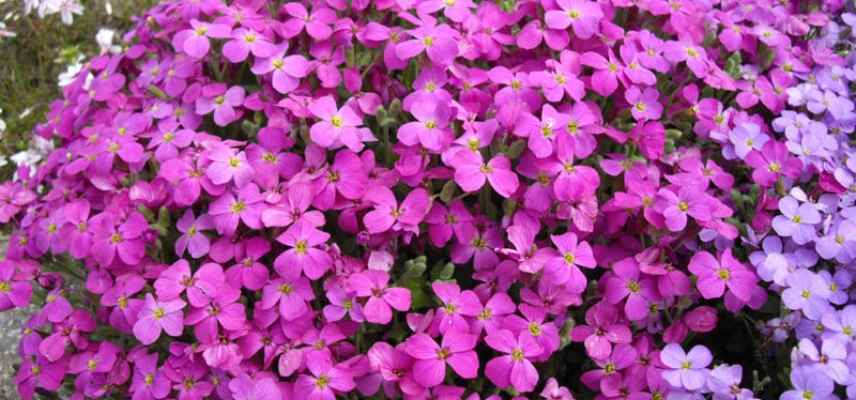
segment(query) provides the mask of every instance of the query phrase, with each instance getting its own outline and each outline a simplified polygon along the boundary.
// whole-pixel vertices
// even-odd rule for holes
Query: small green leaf
[[[453,180],[450,180],[443,185],[440,195],[440,199],[445,203],[449,203],[452,199],[457,191],[457,186]]]
[[[432,269],[431,274],[432,281],[443,280],[447,280],[451,279],[454,273],[455,269],[454,264],[450,262],[445,264],[439,263],[435,265]]]

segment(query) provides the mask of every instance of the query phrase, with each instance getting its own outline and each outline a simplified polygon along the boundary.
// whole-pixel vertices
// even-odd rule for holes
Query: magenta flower
[[[250,183],[242,188],[238,193],[237,199],[231,192],[227,192],[211,203],[209,210],[209,214],[212,218],[219,234],[231,235],[235,233],[241,220],[248,227],[255,229],[261,228],[261,213],[263,206],[261,203],[263,199],[258,188],[255,184]]]
[[[519,184],[518,175],[511,170],[511,163],[509,159],[503,155],[498,155],[492,158],[489,162],[485,163],[480,153],[465,152],[461,152],[455,161],[455,171],[454,180],[465,192],[474,192],[480,190],[487,180],[496,192],[502,196],[508,198],[517,191]]]
[[[245,89],[241,86],[233,86],[224,92],[213,97],[204,96],[197,99],[196,104],[196,113],[200,115],[210,114],[213,111],[214,122],[219,126],[224,127],[237,120],[241,117],[241,113],[234,109],[240,107],[244,104],[246,93]]]
[[[312,125],[310,129],[311,140],[323,148],[334,148],[343,144],[353,151],[358,152],[363,149],[364,136],[360,127],[363,123],[362,118],[347,104],[338,109],[333,96],[325,96],[314,101],[308,108],[313,115],[322,120]]]
[[[29,282],[15,278],[16,267],[12,262],[5,260],[0,262],[0,311],[5,311],[15,307],[25,307],[29,304],[32,294],[32,286]]]
[[[263,238],[259,237],[254,237],[239,243],[235,247],[235,259],[237,262],[225,272],[227,281],[233,284],[241,283],[240,285],[251,290],[261,290],[267,282],[269,277],[268,267],[259,260],[270,251],[271,246],[270,242]]]
[[[351,374],[344,368],[340,366],[334,366],[331,358],[323,357],[307,357],[306,364],[310,374],[303,374],[298,377],[294,387],[294,396],[300,398],[319,400],[332,400],[336,399],[336,392],[342,393],[346,393],[354,389],[355,383]]]
[[[688,42],[683,42],[671,41],[664,44],[663,49],[663,53],[666,59],[674,64],[685,61],[690,70],[699,78],[703,78],[707,76],[709,68],[707,56],[704,49]]]
[[[100,214],[93,218],[92,225],[93,237],[92,254],[101,266],[108,267],[112,265],[117,255],[122,262],[129,265],[138,265],[145,255],[145,244],[143,235],[150,227],[141,213],[134,212],[119,226],[114,225],[114,216],[107,214]]]
[[[157,296],[163,300],[169,300],[178,299],[181,294],[185,293],[190,304],[195,307],[202,307],[208,304],[225,282],[225,276],[220,265],[213,263],[207,263],[198,268],[196,272],[192,274],[189,262],[183,259],[177,261],[161,273],[154,285]]]
[[[210,48],[210,43],[209,38],[216,38],[221,39],[230,37],[231,29],[229,26],[220,24],[211,24],[194,19],[190,21],[192,28],[180,32],[173,37],[173,45],[176,49],[184,51],[188,55],[194,58],[200,59],[206,56]]]
[[[644,91],[635,86],[631,86],[625,93],[625,99],[631,106],[631,113],[637,121],[652,120],[658,120],[662,114],[663,107],[659,100],[659,92],[653,88],[645,88]]]
[[[333,265],[333,260],[327,252],[318,247],[326,244],[330,237],[328,233],[317,229],[312,225],[302,222],[298,222],[290,227],[277,238],[278,242],[291,247],[279,255],[274,262],[275,269],[281,275],[287,275],[291,273],[284,271],[302,271],[310,280],[316,280],[322,277]]]
[[[443,336],[442,346],[437,344],[431,337],[423,333],[417,333],[407,339],[405,346],[405,352],[416,360],[413,366],[413,375],[416,382],[427,388],[439,385],[443,380],[446,374],[446,365],[450,366],[461,378],[472,379],[477,376],[479,365],[478,357],[474,349],[479,337],[454,330],[450,330]]]
[[[451,282],[438,282],[432,283],[432,289],[437,297],[441,300],[443,304],[439,311],[437,316],[440,332],[445,332],[454,330],[463,331],[469,331],[469,324],[467,317],[476,317],[482,309],[480,301],[475,293],[469,290],[461,291],[459,286],[455,283]]]
[[[350,276],[349,284],[359,297],[370,297],[362,309],[365,319],[369,322],[381,324],[388,324],[392,318],[392,312],[391,308],[401,312],[409,310],[411,302],[411,295],[409,290],[405,288],[388,287],[389,275],[385,271],[370,270]]]
[[[497,292],[490,297],[473,320],[471,332],[480,334],[483,330],[487,332],[493,332],[499,329],[502,324],[506,321],[508,316],[512,314],[516,311],[517,307],[509,295],[503,292]]]
[[[329,8],[321,6],[314,8],[311,15],[301,3],[291,2],[285,4],[284,9],[286,13],[292,17],[285,21],[281,26],[280,31],[284,37],[289,39],[295,37],[305,29],[309,36],[318,41],[323,41],[330,37],[333,32],[331,26],[338,20],[335,11]]]
[[[207,254],[210,248],[210,242],[207,236],[201,233],[201,231],[214,229],[214,225],[211,219],[206,213],[197,218],[194,215],[192,209],[188,209],[178,221],[176,225],[177,229],[183,234],[176,240],[175,247],[176,255],[182,257],[187,250],[192,258],[197,259]]]
[[[634,258],[629,257],[612,265],[611,273],[604,275],[605,299],[613,304],[617,304],[626,299],[624,306],[624,313],[630,321],[638,321],[646,318],[649,313],[651,303],[658,299],[655,283],[651,278],[641,278],[638,264]]]
[[[245,374],[243,374],[229,381],[228,387],[234,400],[279,400],[283,398],[281,391],[275,380],[269,377],[254,379]]]
[[[496,386],[503,388],[511,386],[517,391],[523,393],[533,391],[540,377],[532,362],[533,358],[541,354],[542,349],[529,331],[521,331],[517,337],[510,330],[504,329],[493,332],[489,332],[485,338],[485,342],[493,349],[506,354],[495,358],[486,363],[485,374]]]
[[[179,299],[167,301],[157,301],[149,292],[145,298],[145,302],[141,310],[138,318],[133,328],[134,336],[144,344],[147,345],[154,343],[160,336],[162,332],[174,337],[181,335],[183,330],[183,314],[182,310],[187,303]]]
[[[309,71],[309,63],[302,55],[296,55],[284,56],[289,46],[283,45],[268,58],[257,58],[252,68],[252,72],[257,75],[264,75],[272,72],[272,84],[274,89],[281,94],[288,94],[297,88],[300,83],[300,79],[306,77]]]
[[[158,356],[155,352],[150,354],[138,355],[134,360],[134,370],[130,390],[133,394],[132,400],[143,400],[162,399],[166,397],[171,390],[168,379],[164,375],[158,368]]]
[[[472,8],[476,8],[472,0],[428,0],[420,2],[417,6],[417,9],[420,14],[433,14],[443,9],[443,15],[453,21],[460,23],[465,21],[472,13]]]
[[[712,254],[704,251],[696,253],[689,262],[689,270],[698,277],[697,288],[704,298],[709,299],[721,297],[725,292],[726,288],[741,301],[749,303],[756,280],[755,275],[744,265],[734,258],[729,247],[722,253],[718,262]]]
[[[232,40],[225,43],[223,47],[223,54],[227,59],[233,63],[239,63],[245,61],[251,52],[257,58],[266,58],[271,56],[277,50],[267,37],[253,30],[244,28],[236,28],[231,35]]]
[[[309,310],[309,305],[306,303],[314,298],[314,294],[311,286],[309,280],[302,276],[299,269],[292,269],[279,272],[282,279],[273,279],[268,285],[263,288],[263,295],[259,307],[265,310],[270,309],[278,304],[279,306],[279,314],[287,321],[292,321],[301,316]]]
[[[560,10],[551,10],[546,12],[545,17],[545,22],[549,28],[563,30],[572,27],[576,36],[582,39],[587,39],[591,37],[599,31],[598,24],[604,15],[599,5],[595,2],[584,0],[559,0],[555,3],[560,7]]]
[[[364,216],[363,221],[369,233],[382,233],[391,229],[418,232],[418,225],[424,218],[428,211],[431,201],[427,192],[421,188],[411,191],[399,206],[392,191],[385,187],[381,186],[367,193],[368,200],[375,204],[375,208]]]
[[[772,187],[780,177],[784,176],[796,179],[799,175],[802,167],[802,162],[797,158],[789,155],[787,148],[783,143],[774,140],[770,140],[764,145],[761,151],[751,151],[746,157],[746,163],[750,166],[754,168],[752,175],[753,181],[764,187]]]
[[[411,146],[420,144],[425,148],[433,152],[438,152],[446,147],[452,138],[447,129],[452,112],[446,103],[429,100],[425,100],[414,104],[410,111],[417,121],[407,123],[401,126],[398,130],[397,137],[401,143]]]
[[[611,49],[608,53],[609,59],[600,54],[593,52],[585,52],[580,58],[580,62],[584,65],[591,67],[595,70],[591,77],[591,81],[592,89],[599,94],[606,97],[611,95],[618,87],[619,79],[625,68],[616,58]]]
[[[561,285],[570,281],[578,283],[586,281],[585,277],[577,266],[582,266],[588,268],[595,268],[596,262],[591,247],[587,241],[578,241],[577,235],[571,232],[563,234],[551,236],[551,240],[560,253],[546,262],[546,274],[557,284]]]
[[[15,377],[15,383],[18,387],[22,396],[27,393],[32,394],[37,387],[50,391],[56,391],[62,384],[67,371],[67,360],[53,362],[44,357],[35,356],[22,357],[21,364]]]
[[[294,223],[303,222],[315,226],[319,226],[324,224],[324,215],[319,211],[309,209],[313,198],[312,185],[305,183],[294,183],[288,188],[288,192],[282,204],[272,207],[268,207],[262,213],[261,220],[266,227],[286,227]],[[348,173],[355,173],[349,170]],[[353,183],[353,179],[348,181]]]
[[[689,215],[699,221],[706,221],[710,220],[712,211],[705,194],[690,187],[682,187],[677,194],[670,190],[665,188],[661,189],[657,192],[656,205],[665,219],[665,223],[669,230],[673,232],[681,231],[686,227]]]
[[[194,333],[201,343],[211,343],[218,340],[218,326],[230,331],[235,331],[244,328],[246,317],[243,303],[236,302],[240,296],[240,291],[233,288],[224,283],[221,287],[216,289],[216,295],[211,299],[210,303],[201,308],[192,308],[184,319],[184,325],[194,326]]]
[[[458,37],[457,31],[444,24],[436,25],[436,21],[432,18],[427,16],[423,16],[422,24],[414,29],[407,31],[412,39],[402,41],[395,46],[395,52],[398,58],[405,61],[425,52],[430,60],[438,65],[445,66],[451,65],[458,54],[458,45],[455,39]]]

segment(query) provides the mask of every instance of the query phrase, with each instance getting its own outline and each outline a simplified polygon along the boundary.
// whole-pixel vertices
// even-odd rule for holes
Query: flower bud
[[[717,313],[714,308],[707,306],[702,306],[696,308],[684,315],[683,320],[690,331],[698,333],[704,333],[712,331],[716,327],[718,320]]]

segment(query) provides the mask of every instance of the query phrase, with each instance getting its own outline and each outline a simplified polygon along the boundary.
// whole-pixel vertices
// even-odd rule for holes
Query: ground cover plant
[[[856,244],[856,158],[853,153],[854,3],[839,1],[564,0],[475,2],[467,0],[327,1],[163,1],[140,16],[118,52],[106,52],[86,62],[31,134],[52,141],[55,147],[38,166],[19,166],[13,179],[0,185],[0,219],[12,236],[0,266],[0,309],[39,305],[23,328],[17,382],[22,397],[181,399],[485,398],[606,399],[827,399],[856,397],[856,307],[850,299]]]

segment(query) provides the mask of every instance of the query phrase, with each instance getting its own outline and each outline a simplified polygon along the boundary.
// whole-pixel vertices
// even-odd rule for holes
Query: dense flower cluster
[[[856,77],[849,51],[854,19],[839,1],[542,0],[487,2],[464,0],[303,1],[165,1],[148,12],[117,53],[106,52],[86,63],[34,133],[57,144],[38,167],[20,166],[15,180],[0,184],[0,221],[13,229],[5,260],[0,263],[0,311],[37,302],[41,307],[24,326],[17,383],[24,399],[41,391],[65,393],[73,398],[128,397],[135,399],[323,399],[378,395],[409,398],[592,398],[753,399],[756,391],[784,392],[784,398],[827,399],[856,386],[850,268],[856,255],[856,161],[849,143],[856,121],[850,87]],[[743,365],[698,342],[725,323],[742,329],[741,321],[759,338],[756,361]],[[781,381],[778,370],[791,367],[790,383]]]

